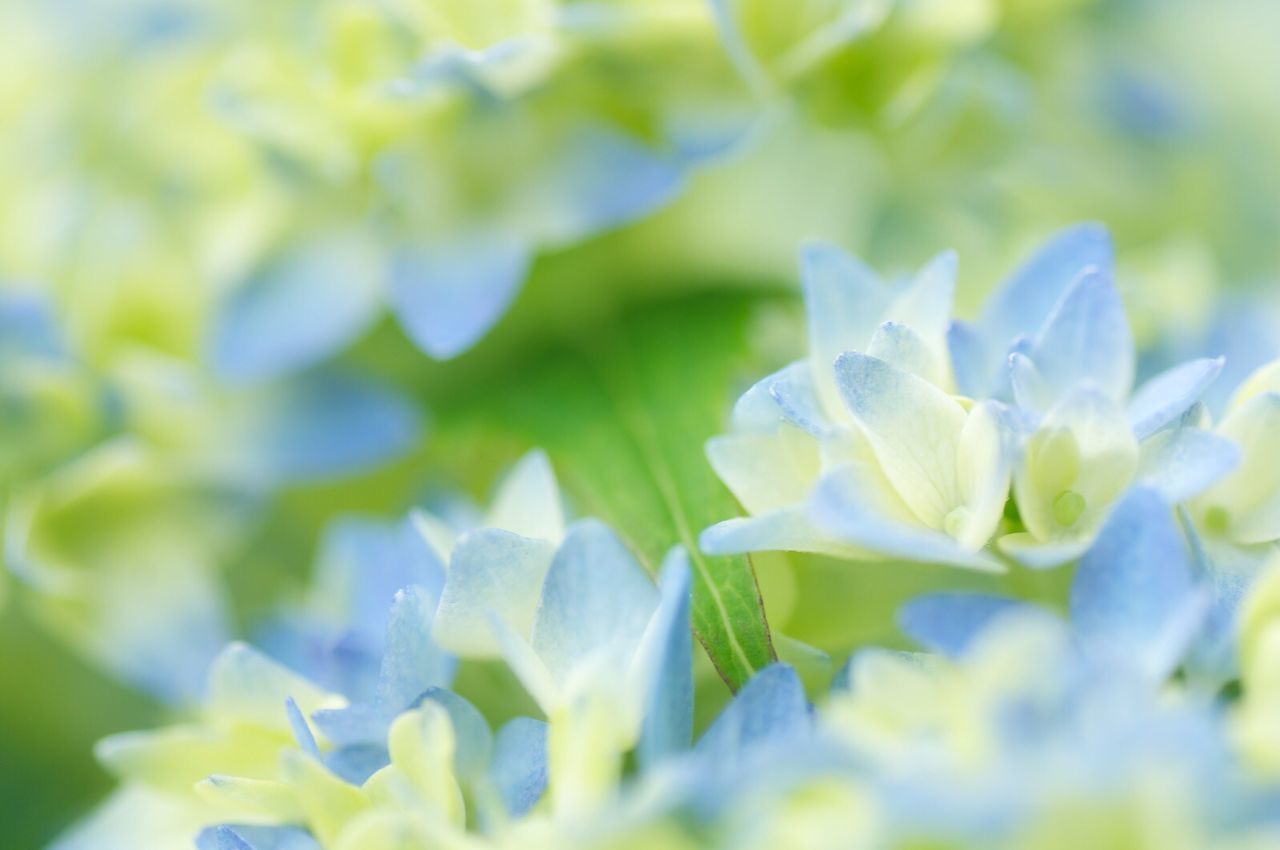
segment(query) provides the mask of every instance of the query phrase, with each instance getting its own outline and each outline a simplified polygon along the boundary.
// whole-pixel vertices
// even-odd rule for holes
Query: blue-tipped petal
[[[593,655],[617,652],[620,661],[628,662],[658,603],[658,592],[648,575],[609,527],[595,520],[582,520],[571,526],[547,573],[532,633],[531,645],[555,678],[562,682],[578,663]]]
[[[497,656],[498,648],[489,626],[489,612],[493,612],[524,636],[532,626],[540,590],[555,553],[553,542],[528,538],[499,529],[481,528],[464,535],[455,547],[434,624],[435,639],[443,648],[463,656]]]
[[[699,550],[710,555],[727,555],[766,551],[788,551],[830,555],[843,558],[866,559],[875,555],[865,548],[839,541],[811,518],[808,506],[800,505],[753,517],[734,518],[717,523],[704,530],[699,537]]]
[[[867,344],[892,300],[893,291],[882,283],[872,270],[837,247],[823,242],[809,242],[800,249],[800,264],[809,333],[809,361],[812,383],[824,409],[836,412],[842,406],[831,369],[837,357],[845,351],[861,349]]]
[[[546,790],[548,778],[547,763],[547,723],[530,718],[519,717],[510,721],[500,729],[495,737],[493,758],[488,775],[496,787],[509,815],[514,818],[522,817],[536,804]]]
[[[227,380],[246,382],[275,378],[317,363],[336,354],[362,334],[375,318],[382,299],[380,264],[370,246],[357,238],[340,236],[298,246],[276,259],[231,294],[214,316],[209,354],[215,371]]]
[[[773,387],[780,380],[784,379],[798,363],[794,363],[759,380],[745,391],[735,403],[731,416],[733,428],[737,430],[750,431],[772,431],[784,417],[773,392]]]
[[[941,378],[940,367],[925,340],[910,326],[896,321],[886,321],[878,327],[867,346],[866,353],[901,370],[932,381],[937,377]]]
[[[391,307],[408,335],[424,352],[440,360],[455,357],[474,345],[503,315],[523,283],[529,263],[529,249],[523,240],[506,234],[477,232],[461,237],[446,245],[421,246],[400,251],[393,261],[391,277]]]
[[[659,579],[660,600],[658,610],[648,626],[638,653],[647,683],[644,715],[637,758],[642,768],[651,768],[670,755],[689,749],[692,737],[693,710],[692,637],[690,621],[691,572],[687,553],[681,546],[669,553],[663,564]]]
[[[1011,275],[989,301],[979,324],[982,334],[992,347],[991,356],[1001,361],[989,367],[992,373],[1001,368],[1010,344],[1019,336],[1033,336],[1040,330],[1069,286],[1087,268],[1109,270],[1114,262],[1111,240],[1105,228],[1098,223],[1084,223],[1071,226],[1060,231],[1043,244],[1036,253]]]
[[[431,641],[431,622],[436,602],[420,587],[409,587],[397,594],[389,614],[386,645],[381,666],[376,701],[379,707],[390,717],[406,709],[430,689],[448,685],[452,678],[454,662]]]
[[[1144,486],[1154,489],[1170,504],[1179,504],[1204,491],[1231,472],[1240,462],[1242,452],[1236,443],[1211,432],[1189,427],[1180,427],[1159,432],[1142,444],[1137,480]]]
[[[803,363],[794,363],[779,373],[769,388],[769,394],[776,403],[776,408],[785,420],[811,435],[820,438],[832,431],[833,424],[823,409],[808,366]]]
[[[907,636],[928,650],[954,658],[962,656],[974,638],[998,617],[1026,604],[1010,598],[982,593],[960,592],[940,592],[916,597],[899,609],[897,616],[898,625]]]
[[[1203,358],[1181,364],[1151,378],[1136,390],[1128,406],[1128,417],[1136,438],[1141,441],[1173,422],[1195,404],[1219,375],[1225,362],[1222,358]]]
[[[1153,490],[1138,487],[1130,490],[1114,508],[1091,549],[1079,561],[1070,590],[1070,612],[1073,631],[1082,650],[1094,656],[1131,663],[1154,680],[1160,680],[1178,665],[1203,612],[1203,599],[1195,584],[1190,557],[1169,505]]]
[[[200,850],[321,850],[321,845],[308,833],[295,827],[221,825],[205,829],[196,837],[195,846]]]
[[[1008,377],[1013,399],[1018,408],[1037,418],[1053,405],[1054,399],[1051,392],[1033,360],[1023,352],[1016,351],[1009,353],[1008,364],[1009,372]]]

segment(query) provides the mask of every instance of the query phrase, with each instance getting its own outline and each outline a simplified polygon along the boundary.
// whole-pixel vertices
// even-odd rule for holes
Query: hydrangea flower
[[[169,701],[193,698],[200,687],[200,672],[229,636],[228,610],[216,569],[253,521],[253,511],[282,486],[340,478],[384,462],[407,450],[421,438],[422,414],[401,395],[370,377],[329,368],[251,390],[227,387],[194,364],[140,344],[124,344],[110,357],[92,358],[66,329],[63,316],[40,295],[0,295],[0,337],[5,360],[0,372],[6,450],[0,462],[0,483],[5,491],[3,540],[6,566],[32,591],[26,601],[52,631],[116,675]]]
[[[485,606],[496,584],[478,584],[462,571],[507,569],[503,550],[479,559],[470,541],[500,530],[483,526],[463,534],[454,546],[447,573],[451,582],[436,611],[438,521],[422,514],[389,534],[344,535],[363,562],[321,579],[363,583],[329,640],[280,641],[285,648],[330,646],[330,657],[308,667],[313,676],[343,683],[334,691],[313,683],[242,644],[231,645],[212,666],[208,699],[197,724],[107,739],[99,756],[129,784],[65,846],[102,846],[132,834],[139,841],[153,824],[119,824],[117,811],[167,805],[178,822],[303,823],[324,846],[368,846],[391,835],[417,835],[424,841],[462,839],[464,801],[472,816],[495,828],[523,813],[548,789],[558,818],[599,804],[616,786],[623,755],[634,748],[645,765],[687,747],[692,714],[691,646],[688,565],[678,552],[670,557],[658,589],[608,528],[592,520],[571,525],[560,546],[548,541],[554,557],[533,589],[537,608],[528,640],[513,631],[503,604]],[[448,625],[446,611],[472,606],[484,611],[514,671],[544,709],[551,725],[529,718],[514,720],[494,735],[481,715],[464,698],[447,691],[454,663],[431,636],[467,628],[465,618]],[[531,531],[559,532],[559,497],[544,456],[535,453],[522,461],[500,487],[489,516]],[[240,846],[233,842],[301,840],[296,829],[255,831],[237,826],[211,829],[201,837],[201,847]],[[377,597],[382,597],[386,639],[372,652],[364,640]],[[373,689],[362,688],[360,667],[377,669]],[[370,557],[371,551],[391,543],[391,557]],[[400,581],[404,585],[387,601],[386,590]],[[306,627],[297,614],[282,622]],[[314,660],[317,654],[301,652],[295,660]],[[416,566],[404,557],[417,548]]]
[[[1049,568],[1083,555],[1118,497],[1134,482],[1157,487],[1174,502],[1185,502],[1223,478],[1240,459],[1236,445],[1183,419],[1221,369],[1221,360],[1201,357],[1147,379],[1133,394],[1134,351],[1123,306],[1111,277],[1111,249],[1106,233],[1084,224],[1057,234],[995,293],[976,324],[950,320],[955,258],[944,254],[906,283],[886,286],[857,261],[826,245],[806,248],[801,263],[810,333],[810,358],[763,380],[744,395],[734,410],[735,433],[711,440],[706,451],[714,468],[753,517],[714,525],[701,537],[704,550],[721,553],[788,548],[858,558],[884,556],[992,570],[1003,568],[988,544],[1028,566]],[[1010,482],[1016,519],[1007,521]]]

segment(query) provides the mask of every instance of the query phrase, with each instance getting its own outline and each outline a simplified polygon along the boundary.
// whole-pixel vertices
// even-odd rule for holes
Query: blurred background
[[[0,502],[6,570],[0,574],[0,816],[6,848],[43,847],[111,786],[91,755],[98,737],[184,715],[199,695],[204,663],[226,638],[260,634],[280,608],[303,597],[327,527],[341,516],[396,517],[412,506],[483,500],[500,472],[533,445],[547,448],[572,508],[631,527],[646,554],[671,544],[644,505],[659,488],[636,457],[636,417],[665,436],[656,450],[714,489],[700,449],[751,379],[798,356],[804,346],[794,256],[803,239],[830,239],[889,275],[908,273],[944,247],[959,250],[962,317],[1054,229],[1099,220],[1114,235],[1122,287],[1149,370],[1186,353],[1226,354],[1241,373],[1280,351],[1280,52],[1280,5],[1268,0],[318,0],[0,0]],[[922,567],[835,564],[816,557],[767,555],[754,564],[772,629],[839,658],[863,641],[895,642],[890,605],[922,585],[969,580]],[[704,662],[698,711],[710,715],[728,694]]]

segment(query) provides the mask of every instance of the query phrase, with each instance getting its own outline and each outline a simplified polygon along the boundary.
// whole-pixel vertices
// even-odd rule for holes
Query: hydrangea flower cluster
[[[115,675],[165,700],[180,702],[200,693],[204,667],[232,633],[227,600],[218,573],[227,551],[246,535],[263,503],[282,487],[345,477],[403,454],[420,440],[422,416],[416,405],[382,381],[351,370],[324,368],[257,387],[227,387],[194,363],[141,343],[125,344],[109,360],[97,360],[65,331],[50,300],[33,294],[0,294],[0,436],[0,486],[4,564],[28,590],[32,609],[52,632]]]
[[[1280,541],[1280,482],[1270,461],[1279,437],[1280,371],[1275,363],[1260,368],[1237,389],[1224,417],[1215,426],[1200,399],[1222,369],[1222,358],[1195,358],[1151,376],[1134,389],[1135,354],[1125,310],[1113,278],[1110,240],[1098,226],[1081,224],[1056,235],[995,292],[977,323],[950,319],[956,258],[944,253],[907,281],[886,284],[862,264],[828,245],[809,245],[801,260],[810,336],[810,356],[751,386],[734,407],[734,433],[715,438],[706,447],[711,464],[752,516],[723,522],[703,532],[701,548],[716,554],[788,549],[858,559],[894,558],[1000,572],[1011,562],[1032,570],[1069,564],[1096,547],[1098,533],[1127,492],[1150,490],[1181,517],[1188,545],[1197,552],[1208,630],[1202,635],[1204,662],[1230,674],[1228,636],[1240,598]]]
[[[975,324],[949,318],[956,259],[945,253],[908,280],[887,283],[830,246],[806,247],[803,260],[811,355],[752,386],[734,408],[734,432],[709,443],[708,458],[751,515],[708,528],[700,544],[708,551],[798,550],[845,558],[939,563],[982,571],[1072,569],[1062,609],[989,592],[930,592],[906,603],[897,620],[914,649],[861,647],[831,684],[806,685],[781,662],[757,671],[705,730],[695,731],[690,558],[677,546],[653,578],[615,530],[594,519],[570,520],[546,456],[530,453],[503,480],[488,511],[414,512],[400,523],[339,522],[326,539],[312,594],[262,632],[259,649],[232,643],[212,665],[204,710],[185,725],[107,738],[98,755],[124,783],[110,801],[57,845],[61,849],[143,846],[236,850],[463,847],[983,847],[1270,847],[1280,836],[1280,598],[1279,483],[1267,461],[1279,434],[1280,366],[1267,365],[1236,389],[1227,414],[1215,425],[1200,398],[1223,367],[1220,358],[1190,360],[1134,384],[1134,348],[1112,275],[1108,237],[1088,224],[1058,233],[1001,288]],[[505,671],[507,698],[470,701],[467,670]]]
[[[2,10],[23,50],[6,60],[30,82],[0,101],[8,128],[5,185],[0,270],[5,277],[41,281],[69,297],[91,293],[96,307],[120,315],[143,303],[164,314],[172,343],[207,356],[221,377],[242,381],[273,377],[322,361],[364,334],[388,303],[413,341],[434,357],[451,357],[471,346],[505,311],[539,248],[567,244],[646,213],[672,197],[688,168],[741,133],[746,106],[734,70],[718,50],[712,16],[700,0],[648,3],[579,4],[540,0],[476,4],[456,1],[296,4],[125,1]],[[132,107],[121,114],[101,96],[104,86],[127,93]],[[633,114],[614,117],[610,103],[621,100]],[[518,157],[508,142],[514,132],[522,138]],[[304,307],[313,320],[293,321]]]

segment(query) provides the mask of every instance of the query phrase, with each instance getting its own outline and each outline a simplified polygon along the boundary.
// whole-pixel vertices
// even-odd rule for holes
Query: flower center
[[[1230,523],[1230,515],[1227,509],[1221,506],[1216,505],[1208,508],[1203,515],[1203,522],[1206,530],[1217,535],[1224,535],[1228,530]]]
[[[1072,490],[1063,490],[1054,500],[1052,504],[1052,511],[1055,521],[1063,527],[1071,527],[1078,521],[1086,507],[1086,499],[1079,493]]]
[[[954,538],[958,538],[963,533],[969,518],[969,510],[964,507],[957,507],[949,512],[944,519],[944,530],[946,534]]]

